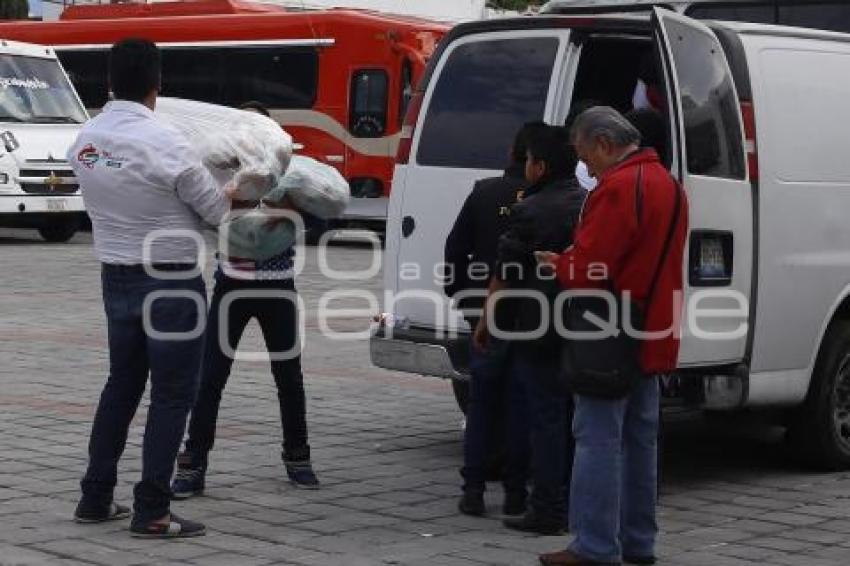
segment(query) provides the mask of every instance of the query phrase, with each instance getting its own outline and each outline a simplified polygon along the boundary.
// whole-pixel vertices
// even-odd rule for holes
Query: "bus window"
[[[85,107],[91,109],[98,109],[104,106],[108,100],[108,86],[107,82],[108,70],[108,51],[82,51],[70,50],[68,51],[56,51],[59,59],[69,76]]]
[[[388,95],[388,75],[384,70],[366,70],[358,71],[352,76],[351,92],[350,129],[354,136],[364,138],[373,138],[382,137],[386,131]]]
[[[400,85],[400,100],[398,120],[399,125],[403,124],[408,105],[413,95],[414,86],[413,83],[413,73],[412,66],[409,60],[405,59],[402,65]]]
[[[248,100],[256,100],[269,107],[289,109],[311,108],[315,101],[318,88],[318,55],[314,49],[294,49],[282,47],[234,48],[207,48],[199,46],[191,48],[167,48],[163,50],[163,95],[185,98],[230,106],[236,106]]]

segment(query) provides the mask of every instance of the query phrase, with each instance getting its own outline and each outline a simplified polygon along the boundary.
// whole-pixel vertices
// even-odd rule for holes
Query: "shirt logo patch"
[[[78,153],[78,161],[84,165],[87,169],[93,169],[95,165],[100,159],[100,155],[94,146],[89,143]]]
[[[104,164],[108,167],[117,169],[121,168],[126,160],[126,157],[116,156],[109,152],[104,150],[103,152]]]

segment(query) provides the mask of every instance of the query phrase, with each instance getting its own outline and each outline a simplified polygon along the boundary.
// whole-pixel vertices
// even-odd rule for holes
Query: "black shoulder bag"
[[[627,313],[630,315],[631,329],[644,330],[644,313],[648,311],[679,220],[681,201],[681,189],[676,182],[676,192],[672,217],[666,240],[648,291],[644,311],[633,301],[628,305],[623,295],[615,292],[612,284],[608,286],[612,299],[607,300],[600,297],[573,297],[566,306],[565,321],[566,328],[574,333],[582,333],[590,336],[616,321],[616,328],[602,337],[578,340],[564,340],[561,349],[560,379],[561,387],[570,393],[606,399],[620,399],[627,396],[640,376],[639,355],[640,341],[625,331],[623,321]],[[636,181],[636,199],[639,199],[642,177],[642,166]],[[615,318],[610,312],[612,303],[617,310]],[[598,325],[587,317],[601,319]]]

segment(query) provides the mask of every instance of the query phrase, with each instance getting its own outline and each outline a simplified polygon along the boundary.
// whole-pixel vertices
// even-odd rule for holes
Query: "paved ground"
[[[226,394],[206,497],[175,505],[175,510],[208,522],[209,536],[191,541],[160,543],[130,539],[123,524],[84,527],[71,522],[92,414],[107,367],[97,267],[86,234],[65,245],[45,245],[25,232],[0,232],[0,525],[0,565],[41,564],[175,564],[232,565],[277,564],[366,566],[378,565],[531,565],[537,552],[563,547],[567,539],[516,536],[502,529],[497,516],[475,520],[456,514],[461,420],[447,383],[378,370],[369,365],[366,343],[332,344],[318,337],[316,320],[309,319],[305,366],[314,459],[325,488],[317,492],[299,492],[283,481],[279,457],[279,423],[270,375],[264,363],[239,363]],[[690,421],[670,424],[662,501],[660,554],[664,565],[773,565],[838,566],[850,563],[850,474],[817,475],[791,465],[774,431],[741,421],[712,424]],[[142,418],[137,419],[122,466],[118,499],[129,503],[132,483],[138,477]],[[318,275],[313,258],[299,284],[312,312],[321,292],[335,286]],[[335,247],[331,254],[334,265],[366,267],[367,255],[361,248]],[[243,345],[260,350],[254,327]],[[488,502],[495,512],[500,496],[495,486]],[[351,330],[366,323],[352,320],[342,324]],[[378,290],[377,278],[365,287]]]

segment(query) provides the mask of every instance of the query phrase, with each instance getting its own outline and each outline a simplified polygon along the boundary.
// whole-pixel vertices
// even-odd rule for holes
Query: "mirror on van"
[[[0,133],[0,138],[6,151],[10,153],[21,147],[18,141],[12,132],[8,131],[3,131],[5,132]]]

